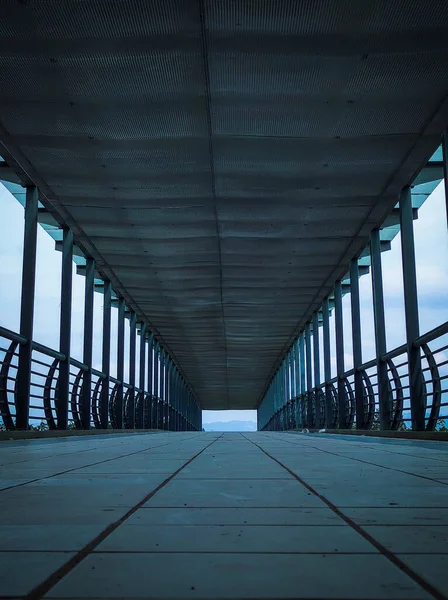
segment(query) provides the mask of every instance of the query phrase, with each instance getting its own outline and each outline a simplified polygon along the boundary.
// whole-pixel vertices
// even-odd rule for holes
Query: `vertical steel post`
[[[26,338],[27,342],[19,346],[18,365],[15,396],[16,404],[16,428],[25,430],[29,428],[29,413],[31,378],[32,345],[34,312],[37,239],[38,207],[38,189],[34,186],[28,186],[26,190],[23,257],[21,295],[20,330],[20,334]]]
[[[139,413],[136,417],[136,426],[140,428],[144,428],[144,422],[145,392],[146,372],[145,374],[146,360],[146,335],[147,327],[145,323],[142,323],[140,330],[140,345],[139,368],[139,380],[140,396]]]
[[[148,348],[147,353],[148,351],[147,362],[147,387],[149,395],[153,395],[154,391],[153,372],[154,355],[153,354],[153,342],[154,338],[151,332],[148,338]]]
[[[307,425],[304,418],[305,414],[306,390],[305,375],[305,335],[306,334],[302,333],[299,338],[299,347],[300,357],[299,359],[301,392],[300,403],[300,418],[302,425],[302,427],[306,427]]]
[[[377,362],[378,384],[379,412],[381,429],[389,430],[391,426],[391,411],[388,380],[387,365],[383,358],[386,353],[386,339],[384,305],[383,288],[380,242],[380,233],[378,229],[374,229],[371,235],[371,257],[372,277],[373,299],[375,334]]]
[[[63,430],[67,429],[68,425],[69,390],[70,378],[70,353],[71,331],[72,290],[73,260],[73,234],[70,229],[64,228],[63,232],[62,255],[61,294],[60,321],[60,334],[59,351],[65,356],[65,360],[61,361],[59,365],[59,373],[58,390],[56,406],[57,420],[57,428]]]
[[[151,332],[148,339],[148,349],[147,380],[148,392],[147,417],[145,423],[145,427],[153,428],[153,402],[152,398],[154,390],[153,367],[154,363],[153,340],[154,338]]]
[[[295,364],[296,386],[295,413],[295,427],[298,428],[301,424],[301,396],[302,390],[301,386],[300,369],[300,342],[298,337],[295,343],[295,353],[294,360]]]
[[[445,204],[447,224],[448,224],[448,131],[445,131],[442,137],[442,144],[443,166],[444,183],[445,199]]]
[[[170,414],[171,408],[170,387],[170,383],[171,363],[169,355],[167,355],[166,363],[165,376],[165,386],[166,408],[166,429],[170,430],[171,424],[172,419]]]
[[[84,319],[83,348],[83,362],[87,367],[88,370],[83,373],[83,379],[80,417],[83,429],[87,430],[90,428],[91,410],[92,382],[93,337],[94,296],[94,280],[95,264],[93,259],[88,257],[86,261],[85,286]]]
[[[354,387],[356,411],[356,429],[364,429],[366,425],[366,418],[364,406],[364,396],[362,376],[360,368],[362,364],[361,318],[360,313],[359,280],[359,272],[358,259],[356,258],[350,262],[350,289],[352,333],[353,356],[354,376]]]
[[[311,321],[306,325],[305,332],[305,341],[306,363],[306,377],[307,399],[307,422],[306,426],[311,429],[314,425],[313,410],[313,403],[312,380],[312,362],[311,358],[312,354],[311,349]]]
[[[346,416],[346,395],[344,381],[344,374],[345,370],[344,359],[344,347],[343,324],[342,301],[342,286],[341,281],[337,281],[334,288],[335,300],[335,327],[336,349],[337,377],[338,405],[338,424],[340,429],[344,429],[347,427]]]
[[[320,355],[319,332],[319,313],[317,310],[313,317],[313,352],[314,374],[315,402],[315,414],[316,416],[315,423],[316,428],[321,426],[320,416],[321,414],[321,391],[318,387],[321,381],[320,368]]]
[[[130,387],[129,392],[129,407],[128,418],[130,426],[133,430],[135,427],[135,387],[136,365],[136,313],[132,309],[130,312],[130,338],[129,361],[129,383]]]
[[[117,337],[117,378],[120,383],[118,384],[116,404],[116,411],[117,427],[121,429],[123,426],[123,417],[124,409],[123,411],[124,393],[124,365],[125,343],[125,300],[119,296],[118,303],[118,314]]]
[[[101,393],[100,420],[102,429],[106,429],[108,425],[109,405],[110,373],[110,353],[111,331],[111,283],[107,278],[104,282],[103,322],[102,358],[102,372],[106,375],[102,382]]]
[[[165,396],[166,398],[165,382],[166,384],[165,378],[166,358],[164,349],[161,350],[160,357],[160,376],[159,380],[161,404],[160,408],[161,412],[161,423],[162,429],[166,430],[166,403]]]
[[[414,238],[412,201],[410,188],[406,186],[400,196],[400,224],[402,247],[402,256],[405,310],[407,350],[408,356],[409,383],[412,426],[413,430],[420,431],[425,430],[425,400],[423,386],[423,378],[420,349],[415,343],[419,335],[418,291],[417,286]]]
[[[323,302],[322,306],[323,322],[323,347],[324,369],[325,391],[325,404],[326,408],[325,413],[326,417],[325,422],[327,428],[331,428],[333,425],[333,403],[330,380],[331,380],[331,358],[330,335],[330,329],[329,320],[330,316],[329,305],[329,299],[327,296]]]
[[[154,403],[153,417],[156,430],[159,429],[159,346],[157,342],[154,342],[154,394],[155,398]]]

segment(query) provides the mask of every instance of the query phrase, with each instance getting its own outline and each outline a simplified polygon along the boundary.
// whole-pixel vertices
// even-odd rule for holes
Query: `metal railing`
[[[361,365],[358,371],[361,375],[363,391],[363,408],[362,423],[357,420],[354,383],[355,369],[348,370],[340,377],[335,377],[325,383],[321,383],[299,395],[288,399],[285,404],[277,409],[262,429],[266,430],[309,429],[348,429],[355,428],[363,430],[379,429],[378,361],[374,359]],[[425,430],[430,431],[447,428],[444,420],[448,420],[448,322],[421,336],[415,341],[414,346],[419,348],[422,362],[422,386],[425,410]],[[387,365],[388,396],[390,408],[389,429],[394,430],[412,429],[411,421],[410,389],[407,346],[403,345],[387,353],[379,359]],[[344,396],[345,415],[339,415],[339,395],[342,389]],[[331,419],[326,418],[331,413]]]
[[[78,361],[39,343],[31,341],[31,381],[29,398],[30,424],[33,429],[58,429],[59,395],[59,370],[62,363],[69,362],[69,391],[68,414],[69,428],[84,429],[82,416],[83,406],[83,387],[86,373],[91,372],[91,384],[88,421],[92,429],[122,428],[127,429],[156,429],[186,431],[196,429],[182,409],[181,402],[177,402],[175,390],[165,390],[165,398],[158,397],[141,388],[109,376]],[[0,414],[4,429],[14,430],[16,426],[18,358],[20,345],[29,343],[26,338],[4,327],[0,327]]]

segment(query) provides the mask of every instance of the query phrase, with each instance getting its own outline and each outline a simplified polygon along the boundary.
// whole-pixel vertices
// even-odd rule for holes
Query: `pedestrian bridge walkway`
[[[183,433],[115,434],[84,437],[1,442],[0,597],[51,598],[413,598],[443,598],[448,591],[448,447],[442,442],[349,438],[321,434],[273,433]]]

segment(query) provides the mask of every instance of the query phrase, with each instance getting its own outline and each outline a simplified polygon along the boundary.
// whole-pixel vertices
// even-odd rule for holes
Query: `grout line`
[[[355,551],[351,552],[345,551],[289,551],[273,550],[269,551],[249,550],[242,551],[234,550],[224,550],[220,551],[212,550],[158,550],[94,550],[88,555],[119,554],[186,554],[184,555],[197,554],[216,555],[225,554],[238,555],[242,554],[271,555],[324,555],[368,555],[366,556],[378,555],[378,551]],[[24,550],[13,550],[9,551],[0,551],[0,553],[15,554],[70,554],[80,552],[77,550],[59,550],[55,551],[35,550],[28,551]],[[399,554],[432,555],[439,555],[442,553],[422,553],[402,552]]]
[[[442,485],[448,485],[448,482],[444,482],[422,475],[416,474],[411,472],[396,468],[378,464],[372,462],[357,458],[353,457],[348,457],[332,452],[315,447],[313,447],[317,450],[324,453],[342,458],[346,458],[360,463],[369,465],[404,474],[419,478],[436,483],[442,483]]]
[[[424,456],[403,452],[397,452],[392,450],[393,445],[388,449],[384,448],[385,444],[379,443],[372,443],[372,445],[366,445],[370,442],[364,442],[357,440],[361,448],[380,452],[384,454],[395,456],[395,455],[416,458],[426,461],[427,460],[431,460],[436,462],[443,463],[439,466],[448,466],[448,459],[438,458],[430,456]],[[291,440],[284,440],[287,444],[299,445],[305,448],[313,447],[306,443],[302,444],[300,443],[304,441],[303,437],[302,439],[297,439],[298,444],[296,444]],[[335,442],[335,438],[326,438],[320,437],[320,441]],[[342,444],[346,442],[350,443],[353,439],[340,439],[340,443]],[[312,434],[308,434],[311,438],[316,439],[319,434],[310,433]],[[392,439],[402,441],[405,439],[397,438]],[[285,433],[294,433],[291,431],[285,431]],[[357,436],[349,436],[354,438],[355,442]],[[415,441],[424,441],[422,440],[412,440]],[[329,436],[333,434],[325,434]],[[280,438],[272,438],[277,440]],[[438,450],[434,447],[434,451]],[[271,432],[274,434],[277,432]],[[299,434],[302,432],[296,432]]]
[[[446,482],[436,479],[422,475],[396,468],[375,463],[365,460],[353,457],[340,454],[314,446],[308,444],[301,447],[311,448],[319,452],[325,453],[342,459],[346,459],[355,461],[372,466],[405,474],[409,475],[436,483],[440,483],[443,485],[448,485],[448,481]],[[287,442],[294,446],[298,445],[291,442]],[[375,451],[377,449],[371,448]]]
[[[379,542],[354,521],[343,513],[340,509],[324,496],[318,492],[279,460],[270,454],[255,442],[246,438],[257,447],[265,454],[291,474],[296,480],[330,508],[334,512],[367,541],[371,543],[381,554],[416,583],[425,591],[430,594],[437,600],[446,600],[446,597],[436,588],[408,566],[397,556]]]
[[[45,595],[64,577],[69,573],[81,562],[102,542],[151,498],[159,491],[163,488],[181,471],[189,464],[193,461],[209,447],[220,438],[216,438],[196,454],[170,476],[148,494],[133,507],[129,510],[119,519],[105,528],[104,530],[86,545],[73,557],[27,594],[23,598],[27,600],[39,600]]]
[[[79,467],[77,467],[42,477],[30,480],[19,484],[13,485],[0,489],[0,492],[21,487],[47,479],[48,479],[90,467],[135,455],[143,452],[147,452],[155,448],[163,447],[178,442],[178,440],[169,442],[148,448],[146,448],[125,454],[86,465]],[[89,473],[82,473],[82,475],[89,476]],[[106,475],[112,475],[115,473],[106,473]],[[196,436],[195,439],[200,436]],[[191,441],[190,439],[185,441]]]

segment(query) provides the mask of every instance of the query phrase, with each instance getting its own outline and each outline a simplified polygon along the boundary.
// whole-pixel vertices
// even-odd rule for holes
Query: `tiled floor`
[[[448,443],[287,433],[216,434],[212,433],[158,433],[0,442],[0,598],[171,598],[290,598],[411,599],[444,598],[448,591]]]

